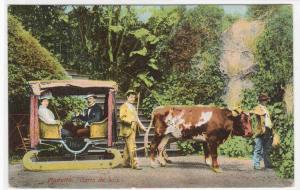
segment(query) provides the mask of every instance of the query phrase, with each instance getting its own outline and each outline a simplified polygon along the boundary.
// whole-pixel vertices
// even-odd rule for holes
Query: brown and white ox
[[[152,113],[152,119],[150,125],[154,127],[154,132],[155,134],[150,146],[150,151],[151,167],[156,167],[155,158],[155,154],[158,149],[158,161],[161,166],[165,166],[168,161],[165,148],[168,143],[177,141],[178,140],[186,140],[203,142],[205,161],[206,164],[211,165],[214,172],[221,172],[217,159],[217,147],[221,144],[231,135],[247,137],[252,136],[252,132],[250,118],[247,114],[241,111],[234,110],[232,111],[226,108],[222,108],[203,106],[167,106],[157,107]],[[145,136],[145,143],[148,142],[149,127]]]

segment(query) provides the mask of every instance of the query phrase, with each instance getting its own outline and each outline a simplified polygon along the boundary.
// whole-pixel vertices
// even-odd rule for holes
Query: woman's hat
[[[49,91],[47,91],[43,93],[39,98],[41,100],[45,99],[49,99],[53,98],[52,93]]]

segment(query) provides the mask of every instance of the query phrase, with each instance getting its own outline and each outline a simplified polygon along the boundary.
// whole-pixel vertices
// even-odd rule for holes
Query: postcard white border
[[[120,0],[116,1],[108,0],[39,0],[5,0],[1,1],[0,18],[1,33],[0,36],[0,58],[1,62],[0,66],[1,70],[0,78],[1,82],[0,95],[2,103],[1,106],[0,119],[1,127],[0,137],[2,140],[1,146],[2,154],[0,158],[0,185],[1,189],[12,189],[8,185],[8,127],[8,93],[7,54],[7,7],[11,4],[17,5],[36,4],[55,4],[59,5],[66,4],[120,4],[143,5],[162,5],[185,4],[293,4],[294,22],[294,100],[295,104],[294,121],[295,154],[295,179],[294,177],[295,186],[284,189],[297,189],[300,187],[299,176],[300,166],[298,161],[299,159],[299,137],[300,117],[296,117],[300,114],[299,105],[300,85],[297,80],[300,75],[300,22],[300,2],[296,0],[219,0],[164,0],[166,1],[158,0]],[[254,188],[257,189],[270,189],[268,188]],[[203,188],[206,189],[215,189],[213,188]],[[274,189],[283,189],[281,188],[271,188]],[[244,188],[235,188],[239,190]]]

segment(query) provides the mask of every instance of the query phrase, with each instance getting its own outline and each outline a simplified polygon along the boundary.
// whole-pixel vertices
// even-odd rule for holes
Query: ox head
[[[253,135],[252,130],[250,116],[251,115],[245,112],[240,108],[236,108],[229,113],[229,118],[231,118],[233,122],[233,129],[232,134],[237,136],[250,137]]]

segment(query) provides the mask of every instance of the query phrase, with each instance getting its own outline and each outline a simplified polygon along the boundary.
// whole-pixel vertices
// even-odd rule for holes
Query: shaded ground
[[[173,163],[164,168],[158,168],[154,169],[150,168],[148,159],[140,158],[140,163],[144,170],[134,170],[126,168],[119,168],[107,170],[86,170],[82,171],[78,170],[39,172],[24,171],[22,164],[9,165],[9,181],[11,186],[18,187],[28,187],[35,188],[39,187],[60,188],[110,188],[149,187],[223,187],[288,187],[293,186],[293,179],[282,179],[276,176],[274,170],[267,170],[253,171],[250,160],[222,157],[219,159],[224,173],[213,173],[204,163],[202,157],[196,156],[186,156],[184,157],[172,157]]]

